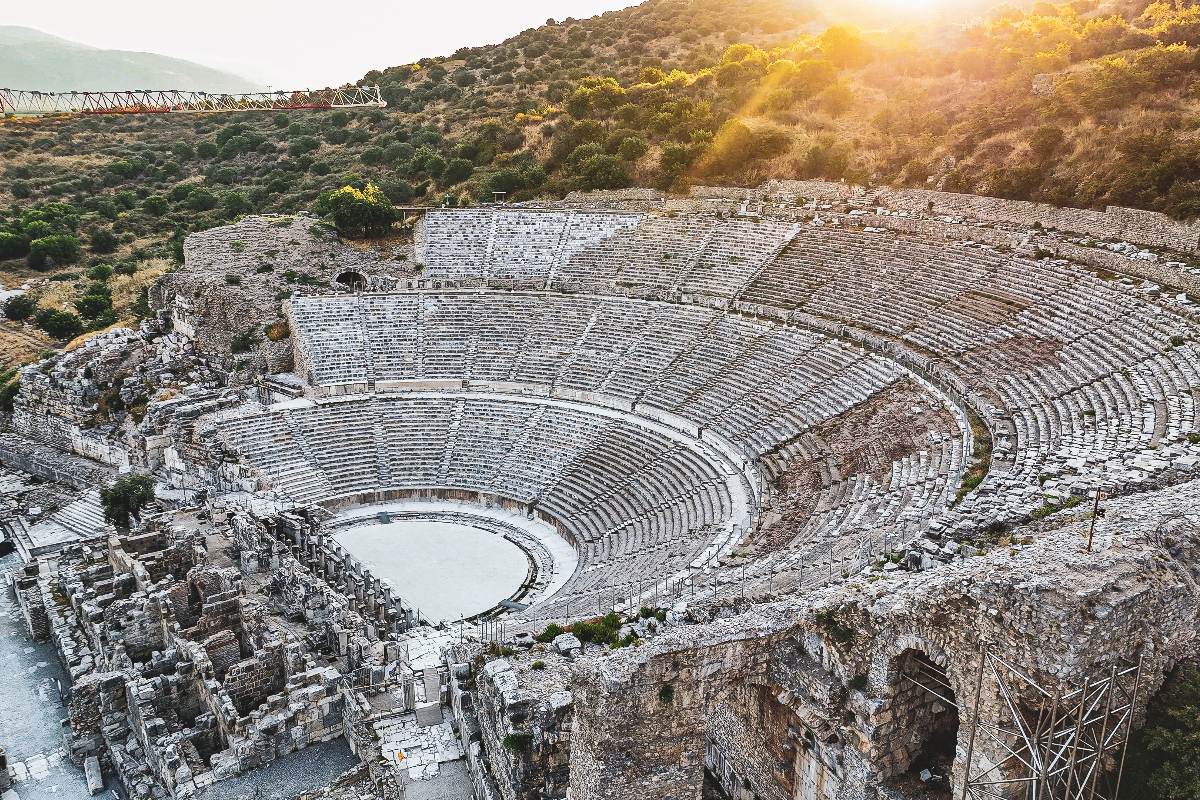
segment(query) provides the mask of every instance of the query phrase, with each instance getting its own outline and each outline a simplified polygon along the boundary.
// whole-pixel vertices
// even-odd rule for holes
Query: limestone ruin
[[[10,618],[61,661],[65,755],[96,793],[114,785],[136,800],[239,796],[360,798],[857,800],[1020,796],[1035,781],[1056,798],[1085,783],[1101,798],[1119,775],[1122,747],[1172,667],[1197,655],[1200,612],[1200,320],[1196,230],[1141,211],[1078,211],[958,195],[776,181],[755,189],[699,187],[687,198],[640,190],[570,195],[564,202],[425,210],[400,244],[351,248],[313,217],[253,217],[187,238],[184,265],[152,288],[153,319],[27,366],[0,448],[0,559],[14,591]],[[444,580],[400,579],[354,537],[364,527],[423,523],[461,524],[517,552],[526,566],[501,589],[481,589],[487,565],[397,541],[390,556],[420,573],[435,555],[449,559]],[[152,475],[156,497],[126,529],[105,521],[100,489],[127,475]],[[0,730],[0,791],[32,784],[43,765],[6,759]],[[433,595],[469,598],[461,618],[436,618]]]

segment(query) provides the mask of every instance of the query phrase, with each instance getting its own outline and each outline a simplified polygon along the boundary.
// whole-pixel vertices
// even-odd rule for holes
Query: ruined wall
[[[1108,671],[1115,659],[1143,657],[1143,692],[1154,693],[1172,662],[1197,653],[1200,606],[1200,520],[1167,510],[1192,507],[1200,487],[1189,483],[1163,492],[1147,507],[1146,497],[1116,501],[1098,528],[1097,551],[1083,549],[1084,523],[1071,524],[1030,544],[1002,549],[929,572],[832,587],[803,599],[762,606],[738,616],[672,630],[660,640],[580,662],[571,686],[575,699],[571,776],[573,798],[697,798],[705,761],[762,798],[868,798],[881,786],[904,789],[914,769],[928,767],[961,791],[971,711],[984,650],[1001,654],[1050,691]],[[1004,724],[1006,707],[996,682],[981,682],[980,719]],[[990,741],[976,741],[972,760],[976,769],[1003,756]],[[942,699],[915,688],[905,674],[938,686]],[[1032,702],[1028,689],[1017,688],[1017,703]]]
[[[335,233],[314,218],[303,214],[294,216],[249,216],[233,224],[189,235],[184,242],[184,266],[166,275],[150,290],[149,301],[162,321],[195,343],[195,348],[230,371],[283,372],[292,369],[290,333],[281,311],[281,301],[295,292],[317,293],[349,288],[334,283],[339,275],[352,272],[370,280],[386,279],[392,283],[413,273],[405,248],[397,247],[394,252],[352,248],[339,242]]]
[[[500,794],[506,800],[518,800],[525,797],[564,798],[568,787],[573,714],[573,695],[566,689],[568,665],[560,655],[539,654],[537,660],[542,666],[534,669],[530,660],[518,666],[503,658],[491,661],[475,674],[477,691],[474,695],[482,748]]]

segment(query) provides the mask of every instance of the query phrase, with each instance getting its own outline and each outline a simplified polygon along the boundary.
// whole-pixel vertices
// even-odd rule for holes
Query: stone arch
[[[347,270],[338,274],[334,281],[335,287],[357,292],[365,291],[367,287],[367,277],[363,274],[354,270]]]
[[[890,647],[878,656],[873,666],[871,680],[873,693],[883,698],[872,719],[877,731],[875,760],[883,780],[898,784],[912,783],[949,797],[954,782],[959,739],[963,729],[959,713],[959,705],[965,695],[958,676],[952,673],[945,649],[927,637],[911,633],[897,636]],[[926,784],[920,777],[925,770],[935,778]]]

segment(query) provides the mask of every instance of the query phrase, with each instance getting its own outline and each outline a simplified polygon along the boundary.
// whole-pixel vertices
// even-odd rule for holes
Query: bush
[[[288,151],[293,158],[316,150],[320,147],[320,141],[312,136],[301,136],[290,141]]]
[[[361,189],[350,186],[321,194],[316,205],[317,213],[330,219],[341,234],[352,237],[360,236],[375,237],[386,235],[397,218],[397,213],[388,198],[378,186],[369,182]]]
[[[80,242],[75,236],[68,234],[56,234],[36,239],[30,243],[27,259],[30,266],[36,269],[45,269],[53,266],[75,262],[78,258],[80,253]]]
[[[627,187],[630,183],[625,164],[619,157],[603,154],[596,154],[582,161],[576,169],[580,186],[585,189],[610,189]]]
[[[649,147],[645,140],[640,137],[628,137],[622,140],[618,147],[617,154],[620,158],[626,161],[636,161],[648,152]]]
[[[28,238],[19,234],[8,232],[0,232],[0,260],[26,257],[29,251],[29,242]]]
[[[555,638],[565,632],[562,627],[555,623],[550,623],[543,631],[542,633],[535,637],[536,641],[543,643],[550,643]]]
[[[169,203],[163,196],[153,195],[145,199],[142,203],[142,210],[149,215],[156,217],[161,217],[169,211]]]
[[[447,163],[442,175],[442,180],[445,185],[451,185],[459,183],[466,180],[471,177],[474,172],[474,165],[472,161],[464,158],[454,158]]]
[[[9,297],[3,307],[4,315],[7,319],[15,321],[22,321],[27,319],[33,315],[36,310],[37,304],[35,299],[26,293]]]
[[[258,339],[253,330],[248,330],[239,333],[234,336],[231,342],[231,354],[238,354],[250,352],[258,341]]]
[[[15,399],[20,387],[19,373],[16,374],[0,387],[0,411],[8,414],[12,414]]]
[[[73,313],[49,309],[44,309],[37,312],[34,318],[37,325],[53,338],[64,340],[72,339],[79,335],[83,332],[83,326],[78,316]]]
[[[75,301],[74,305],[80,316],[88,320],[97,320],[112,311],[111,296],[104,284],[94,284],[86,293]]]
[[[195,211],[205,211],[215,209],[219,202],[217,197],[209,190],[202,187],[192,188],[186,196],[183,204],[189,209]]]
[[[110,228],[102,228],[93,232],[90,237],[90,248],[94,253],[101,254],[111,253],[116,249],[118,242],[117,238]]]
[[[140,520],[141,510],[154,499],[154,479],[148,474],[137,474],[120,478],[111,485],[101,489],[101,503],[104,513],[105,519],[120,528],[128,528],[132,519]]]

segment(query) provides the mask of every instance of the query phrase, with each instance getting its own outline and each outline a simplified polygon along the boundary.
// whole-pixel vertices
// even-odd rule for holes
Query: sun
[[[882,10],[890,13],[919,15],[931,12],[946,4],[946,0],[874,0],[875,4]]]

